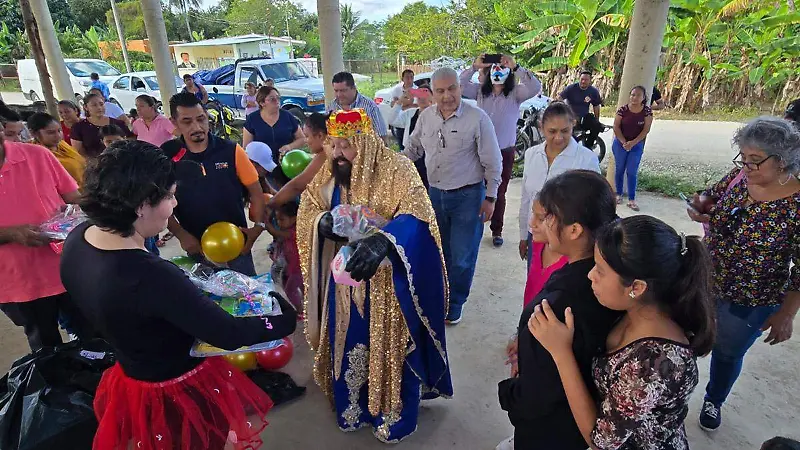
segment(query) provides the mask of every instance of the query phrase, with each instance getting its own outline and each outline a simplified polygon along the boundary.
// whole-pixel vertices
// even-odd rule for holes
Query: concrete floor
[[[524,264],[517,255],[516,244],[520,181],[515,179],[510,186],[507,213],[507,244],[500,249],[492,249],[487,236],[482,245],[472,294],[462,324],[447,329],[447,341],[455,392],[454,399],[425,402],[420,415],[418,431],[398,446],[409,449],[430,449],[491,450],[500,441],[513,432],[506,415],[498,406],[496,383],[507,376],[503,349],[518,320],[525,277]],[[723,411],[725,425],[713,435],[699,429],[696,422],[708,373],[708,358],[699,360],[701,381],[692,399],[686,426],[693,449],[758,449],[763,441],[778,434],[800,438],[800,382],[797,375],[800,364],[800,340],[797,335],[791,341],[772,347],[760,342],[749,353],[744,371]],[[286,370],[298,383],[309,387],[306,397],[273,410],[269,418],[271,423],[264,434],[267,449],[308,449],[355,450],[384,448],[367,429],[352,433],[339,432],[328,403],[310,377],[311,355],[301,331],[294,336],[297,353]],[[686,218],[682,202],[645,194],[640,197],[641,213],[653,215],[688,233],[700,233],[700,228]],[[4,315],[0,315],[0,367],[8,367],[14,360],[28,352],[22,331],[11,324]],[[255,251],[258,272],[266,271],[269,264],[265,248],[271,238],[263,236]],[[174,239],[163,252],[166,258],[181,253]],[[619,215],[628,215],[631,211],[622,206]],[[800,330],[800,321],[795,321],[796,328]]]

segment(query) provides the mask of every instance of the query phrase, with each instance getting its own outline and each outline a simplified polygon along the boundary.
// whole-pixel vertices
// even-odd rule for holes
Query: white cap
[[[266,144],[262,142],[253,141],[246,146],[245,150],[250,160],[251,160],[257,163],[269,172],[272,172],[277,166],[273,159],[271,148]]]

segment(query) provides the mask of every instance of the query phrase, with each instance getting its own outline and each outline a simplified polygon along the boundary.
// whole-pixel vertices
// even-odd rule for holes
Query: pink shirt
[[[164,143],[174,138],[173,132],[175,128],[174,124],[167,118],[160,114],[150,123],[148,128],[143,119],[139,118],[134,121],[132,125],[132,132],[137,135],[137,139],[147,142],[159,147]]]
[[[533,242],[532,245],[533,246],[530,267],[526,283],[524,294],[524,306],[526,306],[537,296],[553,273],[565,266],[568,262],[568,258],[563,256],[547,268],[543,268],[542,254],[546,244],[542,243]]]
[[[49,150],[41,146],[5,141],[6,160],[0,171],[0,227],[41,224],[64,205],[62,195],[77,191],[78,185]],[[66,292],[60,280],[59,266],[60,257],[50,246],[28,247],[13,243],[0,245],[0,303],[25,302]]]

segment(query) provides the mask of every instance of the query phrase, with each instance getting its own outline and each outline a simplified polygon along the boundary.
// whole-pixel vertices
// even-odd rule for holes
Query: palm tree
[[[193,36],[189,21],[189,8],[199,8],[201,4],[201,0],[169,0],[169,5],[177,9],[184,14],[185,22],[187,29],[190,42],[193,40]]]
[[[348,41],[359,31],[363,23],[361,19],[361,12],[353,10],[351,5],[345,4],[342,5],[340,10],[342,33],[342,40],[343,48],[347,45]]]

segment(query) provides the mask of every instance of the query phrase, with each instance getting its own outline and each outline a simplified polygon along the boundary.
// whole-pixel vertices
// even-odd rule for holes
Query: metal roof
[[[288,37],[277,37],[258,34],[250,34],[246,35],[203,40],[194,42],[189,42],[177,44],[173,44],[172,46],[178,48],[202,46],[221,46],[239,44],[252,42],[267,41],[282,42],[302,45],[306,43],[305,41],[292,39]]]

